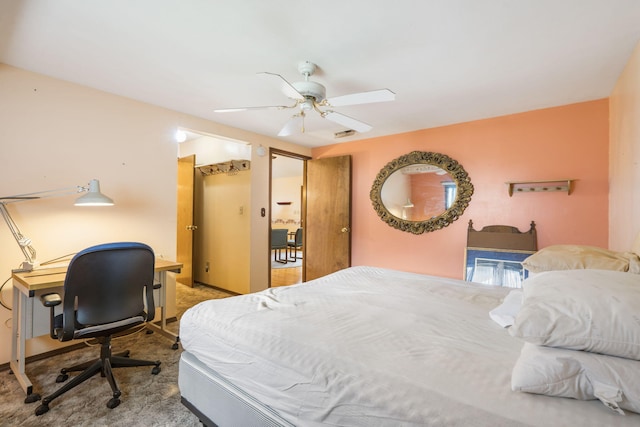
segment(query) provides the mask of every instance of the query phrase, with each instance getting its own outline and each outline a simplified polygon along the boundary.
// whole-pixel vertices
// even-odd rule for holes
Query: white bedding
[[[620,416],[596,401],[586,402],[511,391],[511,373],[523,344],[490,319],[489,312],[500,304],[511,289],[485,286],[461,281],[367,267],[353,267],[304,284],[268,290],[260,293],[200,303],[185,313],[180,322],[180,337],[184,349],[217,372],[297,426],[337,425],[344,426],[517,426],[521,425],[564,426],[640,425],[640,415]]]

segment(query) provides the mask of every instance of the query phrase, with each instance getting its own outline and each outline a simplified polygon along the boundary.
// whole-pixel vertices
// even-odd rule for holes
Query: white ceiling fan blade
[[[289,136],[295,133],[300,132],[304,132],[304,116],[300,115],[295,115],[289,119],[285,124],[278,134],[278,136]]]
[[[364,104],[368,103],[385,102],[395,100],[395,93],[387,89],[380,89],[371,91],[351,94],[330,98],[327,99],[327,103],[331,106],[336,107],[340,106]]]
[[[277,84],[279,89],[289,98],[299,100],[304,100],[304,96],[299,93],[289,82],[280,75],[275,73],[265,72],[256,73],[260,76],[267,77],[269,81]]]
[[[219,113],[236,112],[252,110],[279,110],[291,108],[295,107],[295,105],[291,106],[268,106],[246,107],[231,108],[221,109],[215,109],[214,112]]]
[[[327,111],[322,114],[322,117],[339,124],[344,126],[349,129],[352,129],[356,131],[361,133],[369,131],[373,128],[370,125],[360,121],[352,118],[343,114],[332,111]]]

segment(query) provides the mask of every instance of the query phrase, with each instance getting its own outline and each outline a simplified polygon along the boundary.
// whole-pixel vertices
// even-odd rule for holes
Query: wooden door
[[[193,242],[194,238],[193,234],[197,227],[193,224],[194,218],[194,191],[195,155],[191,155],[183,158],[178,158],[177,193],[177,261],[183,264],[181,272],[176,275],[176,281],[188,286],[193,287]]]
[[[305,178],[306,198],[305,209],[303,257],[305,261],[303,274],[305,282],[351,266],[351,161],[351,156],[341,156],[307,161]]]

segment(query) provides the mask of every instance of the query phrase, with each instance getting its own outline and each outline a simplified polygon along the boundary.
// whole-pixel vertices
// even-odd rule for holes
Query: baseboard
[[[242,295],[242,294],[226,289],[207,283],[200,281],[195,281],[194,279],[194,283],[204,286],[232,295],[237,296]]]

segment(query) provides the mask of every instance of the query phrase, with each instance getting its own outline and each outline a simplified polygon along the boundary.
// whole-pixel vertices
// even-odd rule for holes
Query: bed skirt
[[[179,385],[182,397],[182,403],[196,415],[205,426],[210,427],[240,426],[247,427],[295,427],[279,416],[275,412],[227,381],[188,352],[184,351],[181,356],[179,363]]]

